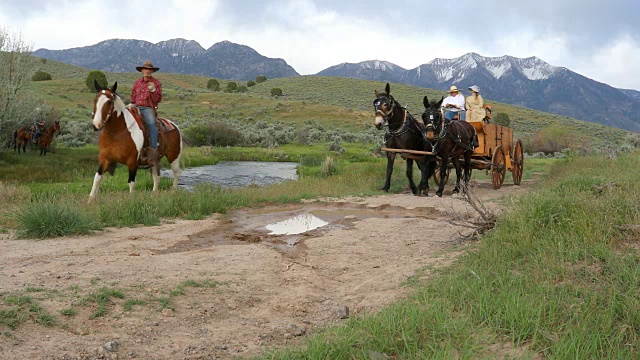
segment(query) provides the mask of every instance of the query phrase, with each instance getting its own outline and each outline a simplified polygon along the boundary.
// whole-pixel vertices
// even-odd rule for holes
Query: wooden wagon
[[[502,185],[504,181],[506,171],[511,171],[514,185],[520,185],[522,179],[524,160],[524,156],[522,142],[518,139],[514,145],[513,138],[513,130],[508,127],[482,121],[480,122],[468,122],[474,126],[478,134],[479,147],[475,149],[471,161],[471,169],[484,170],[491,173],[492,182],[495,189],[499,189]],[[433,156],[432,152],[398,149],[382,148],[383,151],[399,153],[404,158],[422,159],[425,156]],[[439,169],[437,165],[434,177],[437,184],[440,178]],[[445,183],[448,181],[449,173],[445,174]],[[438,162],[441,160],[436,156]],[[452,163],[449,168],[453,167]]]

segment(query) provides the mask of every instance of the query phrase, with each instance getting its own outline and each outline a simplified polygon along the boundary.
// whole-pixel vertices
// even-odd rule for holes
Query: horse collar
[[[406,126],[407,128],[407,110],[403,108],[404,112],[404,118],[402,124],[400,128],[396,130],[390,130],[388,125],[388,121],[387,119],[387,124],[385,129],[387,133],[391,135],[392,137],[394,136],[398,136],[402,134],[407,131]],[[393,114],[393,107],[391,113]]]

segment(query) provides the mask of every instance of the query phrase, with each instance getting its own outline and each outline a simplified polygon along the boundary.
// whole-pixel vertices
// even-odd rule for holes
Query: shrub
[[[502,126],[510,126],[510,119],[508,115],[508,114],[500,112],[501,113],[497,113],[494,119],[494,123],[495,123]]]
[[[256,85],[256,82],[252,80],[248,81],[246,85],[247,87],[251,87]]]
[[[266,76],[262,75],[258,76],[257,76],[255,80],[256,83],[261,83],[266,81],[267,80]]]
[[[45,81],[52,80],[52,78],[51,74],[48,73],[43,71],[38,70],[32,77],[32,81]]]
[[[283,96],[283,92],[282,89],[278,88],[272,88],[271,91],[271,95],[274,96]]]
[[[17,218],[18,228],[18,236],[22,238],[42,238],[55,237],[76,234],[87,234],[96,229],[98,225],[89,215],[67,205],[52,201],[45,202],[36,202],[28,204],[18,212]]]
[[[327,156],[321,166],[321,171],[323,175],[328,177],[329,176],[335,175],[337,172],[337,165],[336,163],[331,157]]]
[[[97,70],[93,70],[88,73],[86,80],[86,84],[87,88],[93,92],[97,92],[96,88],[95,87],[95,82],[96,82],[101,86],[106,88],[108,85],[107,79],[105,74],[101,71]]]
[[[238,86],[236,82],[228,82],[226,88],[226,92],[234,92],[237,88]]]
[[[236,90],[236,92],[240,93],[244,93],[248,91],[248,88],[245,86],[239,86]]]
[[[75,121],[73,122],[68,122],[62,129],[62,135],[55,141],[59,141],[66,146],[71,147],[81,147],[90,143],[94,142],[96,138],[96,134],[92,130],[91,123],[87,121],[79,122]]]
[[[191,146],[217,146],[221,147],[238,145],[242,143],[243,139],[242,133],[237,129],[229,124],[217,121],[216,121],[205,124],[195,125],[185,129],[185,135]]]
[[[207,88],[210,90],[215,91],[219,91],[220,89],[220,84],[218,80],[213,78],[209,80],[208,79]]]
[[[341,138],[338,136],[334,136],[333,139],[332,143],[329,144],[328,149],[330,151],[342,153],[346,151],[345,150],[341,145]]]

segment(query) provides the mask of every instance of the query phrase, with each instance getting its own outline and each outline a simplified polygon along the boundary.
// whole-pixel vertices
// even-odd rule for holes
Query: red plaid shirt
[[[162,98],[162,87],[160,81],[152,77],[150,77],[147,81],[144,77],[137,80],[134,84],[131,94],[131,103],[140,106],[146,106],[155,108]],[[153,82],[157,90],[154,92],[149,91],[148,86],[148,82]]]

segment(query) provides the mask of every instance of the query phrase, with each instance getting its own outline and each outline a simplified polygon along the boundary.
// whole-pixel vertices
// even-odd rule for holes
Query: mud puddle
[[[423,207],[412,209],[390,206],[368,207],[364,205],[349,204],[295,205],[242,210],[231,213],[215,231],[209,231],[191,235],[188,240],[179,242],[168,248],[155,251],[156,254],[166,254],[184,252],[205,249],[223,245],[242,245],[258,243],[273,248],[286,255],[294,257],[302,255],[306,251],[305,241],[310,241],[314,238],[334,229],[352,229],[355,222],[373,218],[424,218],[435,219],[441,217],[439,210],[429,207]]]

